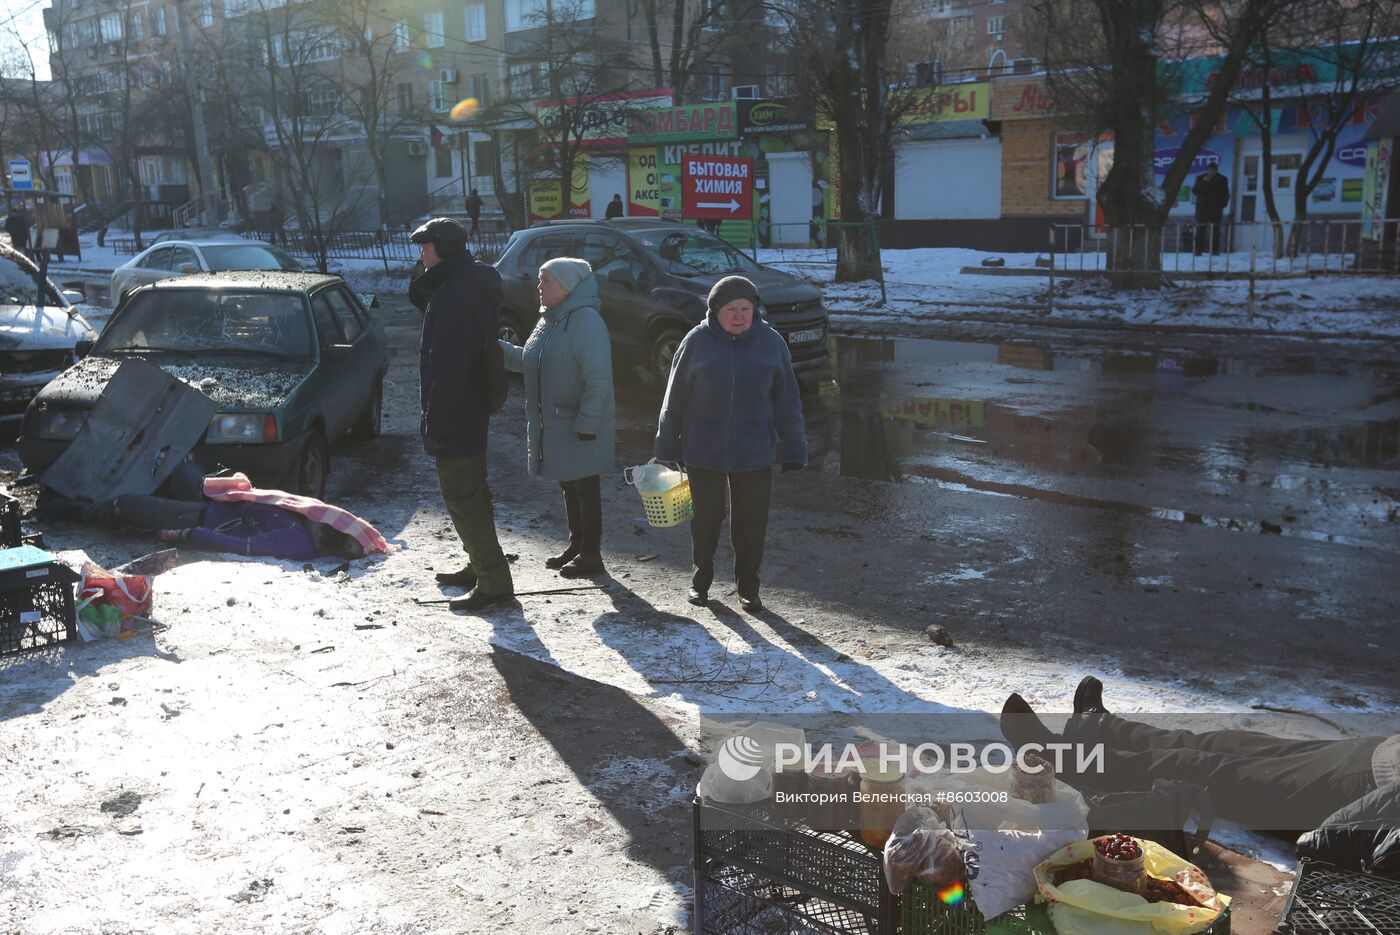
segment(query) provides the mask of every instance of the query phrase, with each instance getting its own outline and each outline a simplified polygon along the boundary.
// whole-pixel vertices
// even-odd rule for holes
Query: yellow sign
[[[895,92],[893,102],[902,122],[913,124],[927,123],[944,120],[987,119],[990,111],[991,84],[987,82],[972,83],[924,88]]]
[[[881,410],[886,417],[909,421],[928,426],[960,428],[974,428],[984,426],[983,402],[957,399],[922,398],[911,398],[903,400],[888,401]]]
[[[534,178],[529,185],[529,208],[531,222],[561,218],[561,188],[558,178]],[[591,209],[588,167],[585,154],[581,154],[576,158],[572,176],[570,217],[586,218],[590,216]]]
[[[633,148],[629,153],[628,177],[629,179],[628,216],[657,216],[660,212],[660,168],[658,164],[657,147]]]

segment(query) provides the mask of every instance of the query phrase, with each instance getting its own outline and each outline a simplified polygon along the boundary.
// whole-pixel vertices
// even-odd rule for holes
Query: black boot
[[[436,581],[440,584],[446,586],[460,587],[469,590],[475,587],[477,579],[475,572],[468,566],[454,572],[442,572],[435,575]]]
[[[605,571],[600,549],[602,528],[600,478],[596,475],[571,482],[576,497],[578,520],[578,526],[571,525],[571,531],[577,529],[579,547],[575,556],[560,571],[561,576],[567,578],[582,578],[600,574]]]
[[[1005,702],[1000,720],[1003,735],[1016,748],[1032,744],[1043,746],[1056,741],[1056,735],[1043,724],[1028,703],[1017,693],[1012,693]]]
[[[1076,688],[1073,703],[1073,710],[1075,714],[1090,713],[1109,713],[1103,704],[1102,698],[1103,686],[1100,680],[1092,676],[1085,676]]]
[[[557,555],[547,558],[545,562],[546,567],[553,569],[558,569],[563,567],[568,563],[574,560],[579,553],[579,548],[572,540],[564,551]]]

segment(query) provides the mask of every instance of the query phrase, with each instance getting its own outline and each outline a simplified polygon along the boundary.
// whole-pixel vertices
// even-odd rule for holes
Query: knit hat
[[[547,271],[565,290],[571,293],[581,283],[593,273],[588,261],[576,258],[560,257],[549,260],[540,267],[541,272]]]
[[[757,306],[761,303],[756,286],[747,278],[735,275],[726,277],[718,281],[710,291],[707,302],[708,308],[712,311],[717,311],[729,303],[737,299],[747,299]]]

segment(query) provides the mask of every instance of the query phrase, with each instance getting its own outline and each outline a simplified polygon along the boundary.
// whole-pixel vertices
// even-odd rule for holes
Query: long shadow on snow
[[[626,691],[574,675],[550,663],[495,645],[490,656],[515,705],[557,753],[569,770],[628,834],[627,857],[657,869],[685,900],[690,895],[683,882],[689,867],[689,811],[663,787],[692,789],[699,773],[682,758],[689,752],[683,740],[669,726]],[[633,760],[667,761],[659,767],[635,767]],[[578,886],[585,891],[590,883],[580,876]]]
[[[40,712],[46,704],[86,678],[100,673],[104,667],[138,656],[147,656],[174,663],[182,662],[178,655],[159,649],[152,634],[141,633],[124,640],[105,640],[88,643],[75,641],[0,657],[0,720],[23,716]]]

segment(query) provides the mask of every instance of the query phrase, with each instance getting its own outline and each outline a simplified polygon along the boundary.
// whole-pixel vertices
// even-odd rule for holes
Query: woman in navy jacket
[[[726,487],[732,504],[731,533],[740,605],[749,612],[761,612],[758,573],[762,558],[770,500],[772,464],[777,460],[785,472],[801,468],[807,461],[805,427],[798,386],[788,349],[781,335],[756,313],[760,301],[755,285],[744,277],[733,276],[720,280],[709,293],[707,319],[688,333],[675,354],[653,451],[657,460],[683,464],[688,472],[695,510],[692,532],[694,570],[688,599],[693,605],[705,605],[714,575],[713,560],[725,514]]]

